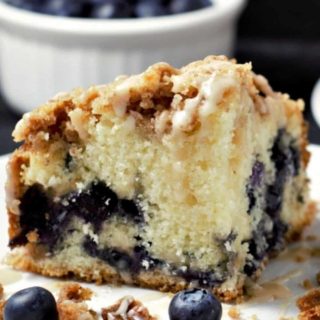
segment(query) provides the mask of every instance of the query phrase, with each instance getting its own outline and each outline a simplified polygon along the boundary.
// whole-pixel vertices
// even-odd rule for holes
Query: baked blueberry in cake
[[[77,89],[70,93],[60,94],[38,109],[24,116],[13,133],[15,140],[24,143],[13,154],[8,165],[7,201],[10,223],[10,247],[12,251],[8,260],[14,267],[56,277],[72,276],[89,281],[127,284],[173,292],[196,286],[212,291],[222,300],[228,301],[242,295],[246,278],[257,278],[271,254],[281,251],[288,241],[294,239],[312,219],[313,213],[309,201],[306,171],[309,155],[306,149],[306,126],[303,119],[303,102],[291,100],[288,95],[274,92],[265,78],[252,72],[250,63],[240,64],[221,56],[211,56],[178,69],[165,63],[155,64],[139,75],[118,77],[112,84],[91,87],[87,90]]]

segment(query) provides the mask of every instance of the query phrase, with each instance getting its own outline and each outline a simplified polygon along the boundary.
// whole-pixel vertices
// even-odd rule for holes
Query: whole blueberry
[[[132,5],[128,2],[125,0],[107,0],[102,3],[98,3],[93,6],[91,14],[91,17],[96,18],[102,19],[113,18],[128,18],[132,16],[133,10]]]
[[[170,13],[175,14],[177,14],[196,10],[204,8],[209,6],[212,5],[212,1],[208,0],[172,0],[169,6]]]
[[[42,0],[5,0],[5,2],[18,8],[24,9],[27,10],[41,12],[41,10],[43,2]]]
[[[163,15],[168,14],[168,11],[164,5],[163,5],[161,0],[149,1],[151,0],[140,0],[135,6],[134,12],[137,17],[148,17],[159,16]]]
[[[169,309],[169,314],[170,320],[220,320],[222,315],[222,309],[221,304],[208,290],[194,288],[182,291],[175,295],[170,304]]]
[[[43,4],[42,8],[42,12],[46,14],[61,16],[72,17],[80,17],[82,14],[83,8],[83,4],[81,1],[77,0],[48,0]]]
[[[11,296],[5,305],[4,312],[4,320],[58,320],[59,318],[56,303],[54,298],[52,294],[47,290],[43,288],[39,287],[31,287],[17,292]]]

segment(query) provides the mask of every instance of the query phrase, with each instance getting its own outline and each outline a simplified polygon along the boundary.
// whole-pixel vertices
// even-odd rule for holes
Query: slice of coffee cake
[[[303,101],[292,101],[287,95],[274,92],[263,77],[253,74],[250,64],[238,64],[223,57],[211,56],[202,61],[195,62],[179,70],[163,62],[152,66],[142,74],[130,77],[120,77],[112,84],[92,87],[86,91],[78,89],[68,94],[60,94],[39,109],[24,116],[14,131],[15,140],[25,142],[12,156],[8,166],[7,201],[10,223],[10,246],[12,250],[9,262],[17,268],[59,277],[72,275],[88,281],[123,283],[169,291],[176,291],[189,286],[209,287],[223,300],[230,300],[242,294],[244,281],[248,277],[255,277],[261,270],[270,254],[282,249],[286,241],[295,237],[312,218],[312,211],[308,209],[308,182],[306,176],[308,157],[305,125],[302,114]]]

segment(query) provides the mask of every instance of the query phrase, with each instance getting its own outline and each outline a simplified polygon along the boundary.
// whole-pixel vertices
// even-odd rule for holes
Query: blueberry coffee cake
[[[303,101],[292,101],[288,95],[274,92],[265,78],[252,72],[250,64],[240,64],[221,56],[211,56],[178,69],[163,62],[150,67],[142,74],[129,77],[120,76],[111,84],[91,87],[87,90],[77,89],[70,93],[61,93],[38,109],[24,116],[13,132],[15,140],[23,143],[12,155],[8,165],[7,202],[10,224],[9,232],[11,253],[7,261],[16,268],[57,277],[73,276],[87,281],[121,283],[175,292],[190,287],[198,286],[211,290],[222,300],[227,301],[242,295],[245,279],[258,277],[269,256],[283,248],[287,240],[293,240],[312,219],[313,213],[309,204],[306,171],[309,155],[306,149],[306,126],[302,117]]]

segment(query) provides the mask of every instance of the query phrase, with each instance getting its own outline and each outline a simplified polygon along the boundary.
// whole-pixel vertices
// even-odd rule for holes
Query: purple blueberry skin
[[[43,288],[39,287],[31,287],[17,292],[11,296],[5,305],[4,310],[4,320],[57,320],[59,319],[56,302],[52,294],[47,290]]]
[[[284,129],[280,129],[271,149],[271,159],[274,164],[276,172],[274,182],[268,186],[265,195],[265,213],[254,232],[252,238],[249,242],[249,251],[255,260],[249,260],[245,267],[244,271],[248,276],[252,276],[256,271],[260,263],[267,254],[272,251],[276,252],[282,249],[284,244],[284,236],[288,229],[288,225],[282,221],[280,215],[283,199],[283,194],[286,182],[289,177],[293,177],[299,174],[300,168],[300,151],[295,145],[294,139],[288,146],[284,142],[288,135]],[[264,165],[257,160],[253,167],[247,188],[247,194],[249,201],[248,214],[250,214],[257,201],[254,191],[261,186],[264,173]],[[272,229],[268,228],[271,220],[273,224]]]
[[[176,294],[172,300],[169,306],[169,314],[170,320],[220,320],[222,316],[222,308],[221,304],[209,291],[202,289],[195,288],[182,291]]]
[[[70,17],[93,18],[102,19],[125,18],[137,18],[150,17],[174,14],[178,14],[192,11],[204,8],[212,5],[211,0],[3,0],[7,3],[18,8],[45,14]]]

